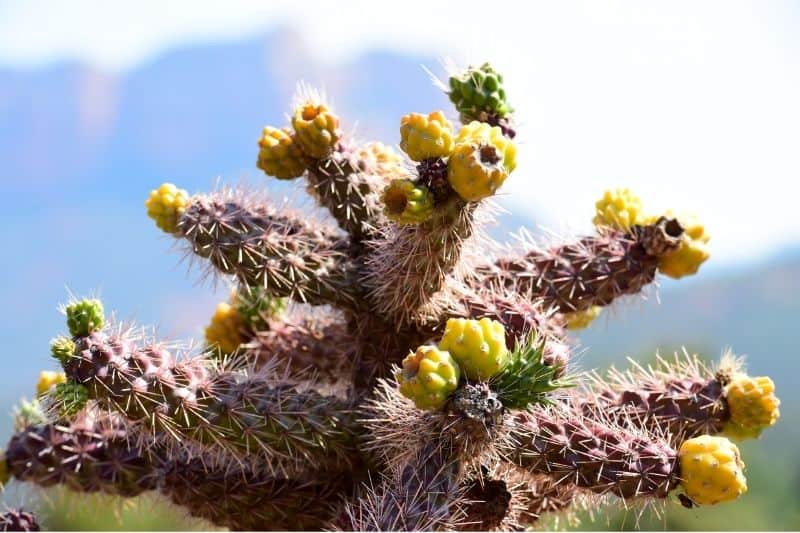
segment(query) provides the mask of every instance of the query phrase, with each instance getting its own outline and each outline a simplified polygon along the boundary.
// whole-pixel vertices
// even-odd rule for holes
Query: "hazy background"
[[[57,307],[69,294],[98,294],[122,317],[159,325],[163,335],[197,339],[223,291],[200,283],[146,216],[142,205],[150,189],[167,180],[196,193],[222,181],[268,187],[277,196],[302,197],[292,186],[277,186],[255,168],[256,141],[264,124],[283,124],[297,80],[325,87],[349,132],[397,145],[400,115],[442,108],[456,119],[444,96],[431,84],[424,68],[445,79],[444,58],[462,66],[491,60],[504,74],[520,126],[521,162],[499,199],[510,212],[495,233],[500,236],[524,226],[537,233],[543,227],[568,235],[590,230],[593,202],[606,187],[626,185],[637,191],[648,206],[684,208],[697,212],[712,231],[712,257],[695,279],[664,282],[645,302],[638,298],[615,306],[582,335],[584,368],[603,367],[631,356],[644,360],[685,345],[715,360],[727,346],[747,355],[751,373],[772,375],[782,400],[782,420],[758,442],[743,445],[751,491],[741,501],[714,509],[686,510],[672,504],[665,521],[647,522],[647,527],[800,529],[800,469],[796,326],[800,313],[800,217],[796,210],[800,179],[800,7],[797,2],[455,2],[345,2],[64,2],[0,1],[0,180],[4,201],[0,230],[4,275],[0,279],[0,343],[0,413],[24,395],[31,396],[39,370],[53,367],[48,355],[48,340],[64,329]],[[88,523],[52,517],[53,527],[88,527]],[[0,428],[3,442],[10,433],[10,417]]]

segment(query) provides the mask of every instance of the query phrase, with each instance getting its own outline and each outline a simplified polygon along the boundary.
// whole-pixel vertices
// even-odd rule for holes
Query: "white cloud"
[[[25,65],[73,57],[116,69],[127,69],[177,44],[245,37],[286,22],[301,32],[321,61],[335,62],[374,46],[452,57],[462,62],[492,59],[506,74],[509,90],[521,121],[522,160],[519,169],[503,190],[518,212],[531,205],[550,220],[565,221],[573,228],[587,227],[592,202],[605,186],[616,184],[633,186],[652,205],[686,207],[698,211],[712,229],[715,255],[725,262],[751,257],[800,238],[800,216],[796,215],[800,184],[800,39],[796,31],[799,10],[792,2],[490,2],[291,2],[247,2],[147,1],[129,2],[28,0],[0,5],[0,62]],[[399,83],[425,83],[421,77]]]

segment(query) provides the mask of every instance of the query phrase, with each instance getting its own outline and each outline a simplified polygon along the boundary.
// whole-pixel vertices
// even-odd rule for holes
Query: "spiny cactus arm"
[[[358,308],[361,303],[360,289],[357,283],[356,267],[348,255],[349,241],[330,228],[303,219],[298,215],[276,209],[241,190],[223,191],[207,195],[198,195],[188,198],[175,225],[174,235],[187,243],[187,253],[207,260],[211,271],[234,276],[245,285],[264,287],[273,297],[289,297],[304,303],[337,305],[346,308]]]
[[[300,393],[294,386],[277,381],[273,368],[267,367],[253,374],[242,368],[228,368],[202,356],[176,358],[166,347],[134,337],[131,330],[120,330],[115,333],[105,330],[74,336],[75,352],[60,360],[69,380],[86,387],[89,399],[96,400],[129,420],[145,427],[148,432],[162,433],[177,444],[189,442],[237,457],[264,460],[265,467],[277,473],[307,469],[347,468],[355,455],[354,438],[358,430],[348,402],[309,391]]]
[[[205,519],[218,526],[241,531],[320,530],[333,519],[336,504],[349,490],[349,477],[338,476],[306,481],[272,477],[261,471],[249,469],[208,469],[198,459],[183,463],[172,463],[164,468],[160,490],[170,498],[173,503],[185,507],[191,514]]]
[[[662,218],[655,223],[644,226],[634,226],[627,232],[604,227],[595,235],[581,238],[576,241],[544,249],[532,245],[531,249],[520,254],[499,259],[493,264],[479,267],[471,283],[475,288],[496,284],[532,299],[540,300],[544,308],[552,308],[562,313],[582,311],[595,306],[606,306],[621,296],[637,294],[655,279],[660,256],[680,245],[683,229],[675,219]]]
[[[127,436],[125,430],[119,427],[99,427],[93,424],[71,423],[65,421],[37,426],[30,426],[12,436],[5,452],[5,459],[10,475],[19,481],[32,483],[44,487],[62,485],[79,492],[98,492],[129,497],[157,488],[158,476],[154,464]]]
[[[637,435],[633,431],[598,422],[555,408],[537,408],[527,412],[519,412],[513,417],[512,438],[519,446],[512,451],[512,462],[526,468],[533,473],[549,475],[558,482],[566,482],[600,493],[611,493],[624,498],[640,496],[662,498],[679,485],[678,453],[666,441]]]
[[[450,198],[445,204],[437,208],[429,220],[420,224],[390,225],[384,226],[374,239],[368,242],[364,260],[365,276],[364,281],[372,308],[398,327],[428,322],[439,317],[447,305],[448,294],[444,290],[449,277],[459,278],[466,273],[460,263],[465,242],[471,238],[476,229],[475,210],[477,206],[473,203],[466,203],[457,198]]]
[[[380,226],[382,217],[382,206],[380,202],[380,193],[391,178],[405,175],[400,166],[394,163],[383,163],[373,158],[373,148],[369,145],[354,149],[340,142],[328,156],[314,161],[310,164],[306,173],[307,191],[322,206],[328,209],[341,228],[351,235],[354,242],[359,242],[369,236]],[[390,149],[378,145],[379,149],[391,154]]]
[[[558,483],[570,483],[598,494],[611,494],[624,499],[637,498],[663,498],[680,486],[695,503],[705,505],[735,499],[747,490],[738,449],[727,439],[705,435],[684,441],[678,451],[665,438],[610,421],[601,421],[599,416],[590,419],[562,408],[538,407],[514,416],[511,432],[511,441],[519,444],[510,448],[509,460],[536,474],[546,474]]]
[[[660,358],[655,366],[645,367],[632,361],[633,368],[626,372],[611,370],[605,378],[595,374],[589,376],[591,381],[585,391],[578,393],[576,402],[587,416],[602,411],[607,416],[617,412],[620,418],[637,425],[666,429],[676,442],[706,434],[726,433],[737,438],[756,437],[766,428],[774,424],[778,419],[780,402],[775,395],[772,380],[766,377],[752,378],[744,373],[742,361],[731,354],[726,354],[716,369],[712,369],[695,356],[685,354],[670,361]]]
[[[377,142],[355,147],[350,141],[344,140],[339,125],[339,117],[332,111],[322,95],[310,88],[300,86],[291,118],[293,131],[266,126],[259,142],[258,166],[268,175],[280,179],[293,179],[305,174],[309,194],[336,219],[341,228],[349,233],[354,244],[358,243],[378,227],[381,221],[380,193],[391,178],[404,175],[399,157],[389,148]]]
[[[176,504],[184,507],[194,516],[203,518],[217,525],[237,530],[265,530],[318,529],[331,519],[334,498],[347,487],[348,479],[341,477],[313,482],[271,477],[262,470],[256,471],[242,467],[206,467],[201,459],[173,458],[164,447],[139,448],[128,438],[124,429],[110,426],[103,428],[91,423],[60,423],[28,428],[12,437],[5,458],[11,475],[20,481],[47,487],[58,484],[79,492],[99,492],[127,497],[132,497],[149,490],[158,490]]]
[[[459,454],[451,444],[434,436],[410,454],[376,488],[368,487],[359,498],[348,503],[339,516],[337,527],[344,530],[359,531],[418,531],[446,529],[452,522],[451,507],[461,494],[459,485],[462,472],[462,465]]]
[[[462,498],[463,515],[455,528],[459,531],[519,531],[538,524],[540,519],[546,516],[551,516],[571,518],[577,510],[582,510],[591,499],[586,497],[583,491],[572,484],[564,483],[557,483],[548,476],[530,474],[512,465],[499,463],[488,476],[482,476],[469,482]]]
[[[265,327],[256,332],[247,345],[247,358],[259,364],[264,363],[287,367],[291,374],[299,376],[309,376],[318,384],[332,385],[342,382],[349,382],[352,376],[353,363],[352,359],[354,339],[342,321],[322,316],[305,318],[291,316],[269,320]]]

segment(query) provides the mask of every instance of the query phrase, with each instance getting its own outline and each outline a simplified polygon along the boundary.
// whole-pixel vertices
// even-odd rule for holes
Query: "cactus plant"
[[[692,358],[600,376],[575,373],[569,360],[575,345],[567,330],[586,326],[607,305],[642,292],[662,274],[677,278],[693,274],[708,256],[706,228],[688,218],[648,213],[630,190],[609,190],[594,207],[595,233],[542,246],[527,238],[505,252],[482,231],[491,218],[491,199],[518,165],[512,109],[500,73],[487,64],[452,75],[447,91],[463,124],[452,124],[441,111],[403,116],[398,141],[408,160],[381,143],[358,143],[344,133],[341,119],[320,94],[303,87],[287,123],[262,129],[255,164],[269,177],[300,180],[331,221],[320,220],[252,190],[226,188],[194,196],[169,183],[154,189],[146,202],[147,214],[208,273],[235,284],[230,300],[217,307],[201,351],[183,350],[176,341],[106,319],[102,302],[90,298],[65,305],[66,331],[51,342],[50,352],[61,373],[42,374],[41,397],[20,407],[14,434],[2,458],[3,472],[21,482],[129,497],[152,489],[193,514],[230,529],[479,530],[525,528],[550,515],[563,516],[602,500],[662,501],[677,491],[697,505],[711,505],[745,494],[739,450],[721,434],[754,435],[777,422],[779,402],[768,377],[747,377],[738,361],[728,357],[713,371]],[[32,529],[36,522],[24,513],[8,511],[3,526]]]

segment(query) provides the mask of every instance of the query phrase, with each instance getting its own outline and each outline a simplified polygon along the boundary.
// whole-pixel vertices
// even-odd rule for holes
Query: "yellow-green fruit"
[[[605,191],[603,195],[595,204],[595,215],[593,219],[594,225],[598,227],[610,227],[618,230],[627,231],[631,226],[644,223],[646,219],[640,198],[634,194],[627,188],[618,188]]]
[[[263,131],[262,135],[258,142],[259,150],[257,166],[267,174],[280,179],[292,179],[301,176],[307,168],[308,158],[299,147],[290,131],[266,126]]]
[[[493,195],[516,167],[516,147],[512,141],[503,135],[501,129],[484,123],[472,122],[461,129],[457,138],[455,147],[448,160],[448,182],[464,201],[477,201]]]
[[[684,441],[679,451],[681,485],[689,498],[694,502],[701,505],[710,505],[736,499],[747,491],[746,479],[743,473],[744,464],[741,460],[738,448],[728,438],[704,435]]]
[[[434,346],[420,346],[415,352],[408,355],[402,362],[402,369],[395,374],[399,387],[399,391],[414,402],[417,408],[429,410],[440,408],[445,404],[449,395],[457,388],[460,377],[460,368],[454,359],[449,353]]]
[[[594,305],[584,310],[568,313],[565,316],[568,330],[579,330],[588,327],[600,314],[603,307]]]
[[[445,157],[449,155],[453,149],[454,143],[452,125],[445,117],[442,111],[436,111],[427,115],[416,113],[411,113],[402,117],[400,130],[401,138],[400,147],[413,161],[421,161],[432,158]]]
[[[205,330],[205,338],[208,345],[213,347],[217,347],[224,353],[229,354],[235,352],[239,346],[243,342],[242,329],[244,325],[242,317],[238,312],[235,307],[226,302],[221,302],[217,306],[209,324]]]
[[[339,119],[323,104],[306,103],[297,108],[292,118],[292,125],[296,134],[295,139],[302,150],[307,156],[317,159],[323,158],[329,155],[340,138],[339,125]]]
[[[473,121],[461,127],[455,141],[456,144],[471,143],[476,143],[482,145],[490,145],[496,148],[503,165],[509,173],[513,172],[516,167],[516,161],[517,151],[515,143],[510,139],[504,135],[502,129],[496,126],[491,126],[486,123],[477,121]]]
[[[660,272],[670,277],[677,279],[696,273],[701,265],[711,256],[707,246],[711,236],[705,231],[705,226],[698,221],[696,217],[690,216],[683,216],[678,219],[684,230],[681,242],[677,249],[660,257],[658,267]]]
[[[56,359],[63,364],[74,355],[76,347],[75,343],[70,338],[63,336],[55,338],[51,342],[51,355]]]
[[[775,424],[780,416],[780,401],[774,393],[775,389],[774,382],[768,377],[751,377],[741,374],[726,386],[726,395],[727,403],[730,413],[730,419],[725,431],[738,438],[758,436],[762,430]]]
[[[453,318],[448,320],[443,336],[439,344],[440,349],[449,351],[458,363],[464,373],[469,379],[478,380],[487,380],[500,372],[510,359],[506,344],[504,327],[501,323],[487,318],[477,320],[458,318]]]
[[[152,190],[145,203],[148,216],[155,221],[158,228],[167,233],[172,234],[176,232],[178,219],[184,212],[189,200],[189,196],[186,190],[178,189],[173,183],[164,183],[157,189]]]
[[[41,371],[39,377],[36,388],[37,396],[40,396],[46,393],[58,384],[66,382],[66,376],[64,372],[46,371]]]
[[[419,185],[408,179],[394,179],[385,189],[381,198],[384,205],[384,212],[388,218],[402,224],[419,224],[425,222],[432,216],[434,209],[434,200],[426,186]]]

